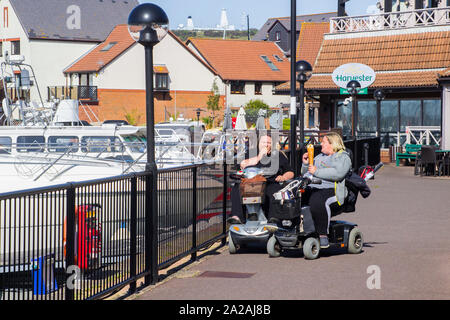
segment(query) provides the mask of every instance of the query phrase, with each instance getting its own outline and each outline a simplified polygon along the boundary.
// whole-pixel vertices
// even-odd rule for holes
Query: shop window
[[[336,117],[336,126],[342,128],[343,132],[343,136],[346,136],[351,135],[352,125],[352,104],[350,103],[346,105],[343,104],[343,101],[339,101],[338,103]]]
[[[400,100],[400,131],[404,132],[407,126],[418,126],[422,125],[421,100]]]
[[[399,120],[398,101],[394,100],[386,100],[381,102],[380,113],[381,113],[380,122],[380,130],[383,132],[398,132],[398,128],[399,128],[398,124]]]
[[[423,103],[423,125],[426,126],[441,126],[441,100],[440,100],[434,99],[436,100],[424,100]]]
[[[376,110],[377,106],[376,101],[358,101],[358,124],[357,128],[358,132],[363,133],[372,133],[376,132],[376,124],[377,114]]]

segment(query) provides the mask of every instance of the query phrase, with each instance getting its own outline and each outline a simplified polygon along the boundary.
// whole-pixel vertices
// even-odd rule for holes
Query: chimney
[[[350,0],[338,0],[338,17],[346,16],[345,5],[346,2]]]
[[[392,0],[384,0],[384,12],[392,12]]]

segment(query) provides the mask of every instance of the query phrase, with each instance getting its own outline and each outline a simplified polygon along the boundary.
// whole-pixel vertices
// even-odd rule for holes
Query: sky
[[[156,4],[164,10],[169,18],[171,29],[176,29],[179,24],[186,25],[187,17],[192,16],[195,27],[214,27],[220,23],[221,9],[226,8],[229,24],[234,25],[236,29],[246,29],[246,21],[245,17],[248,13],[250,22],[250,28],[260,29],[267,19],[273,17],[277,17],[290,16],[290,0],[139,0],[140,3],[149,2]],[[337,12],[337,0],[297,0],[297,15],[318,13]],[[368,6],[376,6],[377,0],[351,0],[346,3],[346,12],[351,16],[367,14]]]

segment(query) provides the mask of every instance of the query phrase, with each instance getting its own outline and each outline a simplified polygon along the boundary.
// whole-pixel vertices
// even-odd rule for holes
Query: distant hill
[[[188,30],[172,30],[172,32],[178,36],[182,41],[185,41],[189,38],[202,38],[223,39],[223,31],[213,30],[190,31]],[[248,40],[247,30],[235,30],[233,31],[226,31],[226,39],[231,39]],[[250,29],[250,40],[258,31],[258,29]]]

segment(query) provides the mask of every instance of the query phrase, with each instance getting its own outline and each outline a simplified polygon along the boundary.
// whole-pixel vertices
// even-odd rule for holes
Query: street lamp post
[[[198,126],[200,122],[199,120],[201,112],[205,110],[202,110],[204,109],[198,108],[196,109],[195,109],[197,117],[197,124]]]
[[[356,129],[357,123],[357,102],[356,97],[361,88],[361,86],[359,82],[355,80],[352,80],[348,82],[347,87],[348,92],[352,97],[352,135],[355,139],[356,138],[357,132],[357,127]]]
[[[348,82],[347,87],[348,92],[352,97],[352,136],[354,140],[353,159],[353,166],[354,170],[358,170],[358,157],[357,152],[358,154],[357,141],[357,104],[356,97],[358,93],[361,88],[361,86],[359,82],[355,80],[352,80]]]
[[[146,181],[146,208],[145,223],[146,241],[145,260],[146,270],[151,270],[150,274],[145,276],[145,285],[156,284],[158,274],[157,267],[157,224],[158,218],[157,195],[157,168],[155,158],[154,117],[153,69],[153,47],[162,40],[167,33],[167,29],[169,21],[165,12],[157,5],[150,3],[145,3],[139,5],[132,10],[128,18],[129,32],[133,39],[143,45],[145,50],[146,101],[147,143],[147,157],[146,170],[148,174]]]
[[[304,112],[305,108],[304,104],[305,96],[305,92],[304,87],[305,83],[309,78],[312,71],[312,67],[309,62],[304,60],[296,61],[296,69],[297,75],[296,79],[299,83],[300,87],[299,94],[299,98],[300,110],[298,111],[299,117],[300,138],[301,144],[301,149],[303,148],[304,140]]]
[[[381,109],[381,101],[385,98],[385,94],[383,90],[379,89],[376,89],[374,93],[374,99],[376,99],[377,103],[377,120],[376,131],[377,137],[380,137],[380,127]]]

